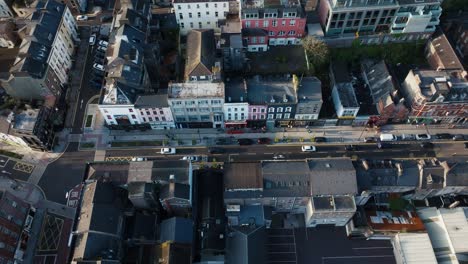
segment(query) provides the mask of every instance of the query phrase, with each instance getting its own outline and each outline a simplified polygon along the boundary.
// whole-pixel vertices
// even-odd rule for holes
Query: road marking
[[[32,173],[33,169],[34,171],[35,166],[30,164],[19,162],[18,162],[14,165],[13,169],[19,171],[27,173]]]
[[[116,162],[122,162],[131,161],[133,157],[128,156],[124,157],[120,157],[116,156],[118,157],[107,157],[106,156],[105,161]]]
[[[0,167],[2,167],[6,166],[6,165],[10,159],[4,156],[0,156]]]

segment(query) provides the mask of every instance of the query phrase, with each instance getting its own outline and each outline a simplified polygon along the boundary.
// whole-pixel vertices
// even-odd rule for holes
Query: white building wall
[[[165,107],[161,108],[144,108],[138,109],[138,113],[140,116],[140,120],[144,123],[148,123],[151,125],[152,129],[162,129],[175,128],[175,124],[173,116],[170,108],[168,107]]]
[[[13,18],[14,16],[13,12],[4,0],[0,0],[0,18]]]
[[[261,50],[262,51],[267,51],[268,49],[268,45],[266,44],[262,44],[264,45],[248,45],[247,50],[250,52],[256,52]]]
[[[215,31],[220,30],[218,23],[219,19],[226,19],[226,15],[229,10],[229,1],[217,2],[200,2],[178,3],[177,4],[177,0],[174,4],[174,8],[176,15],[176,19],[178,24],[180,28],[180,34],[185,35],[192,29],[215,29]]]
[[[99,109],[102,115],[105,120],[107,125],[116,125],[117,123],[116,117],[120,116],[127,116],[131,124],[138,124],[142,123],[139,112],[135,109],[133,105],[98,105]]]
[[[247,120],[248,116],[248,111],[249,107],[247,102],[243,103],[225,103],[223,107],[224,117],[225,121],[243,121]]]

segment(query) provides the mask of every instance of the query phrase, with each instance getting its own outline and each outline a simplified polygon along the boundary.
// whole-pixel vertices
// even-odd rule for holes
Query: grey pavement
[[[40,188],[33,184],[16,180],[13,180],[7,177],[0,177],[0,190],[7,191],[19,198],[24,200],[33,205],[37,205],[40,201],[44,199],[44,195]]]

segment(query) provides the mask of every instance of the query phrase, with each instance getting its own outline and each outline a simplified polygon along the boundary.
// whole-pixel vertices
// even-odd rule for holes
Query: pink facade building
[[[241,17],[243,37],[247,44],[248,51],[266,51],[269,45],[295,45],[300,43],[300,40],[305,36],[306,16],[300,5],[300,2],[296,0],[244,0],[242,3],[242,12]]]

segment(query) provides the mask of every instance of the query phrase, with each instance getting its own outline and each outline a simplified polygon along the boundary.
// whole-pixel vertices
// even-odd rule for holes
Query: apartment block
[[[177,22],[179,25],[181,35],[185,35],[194,29],[212,29],[219,33],[220,33],[220,21],[225,20],[229,14],[238,15],[240,10],[238,2],[234,0],[199,1],[175,0],[173,3]]]
[[[52,97],[58,98],[64,91],[64,86],[68,81],[68,74],[72,66],[72,57],[74,54],[75,43],[78,39],[77,34],[77,28],[75,20],[66,6],[52,0],[44,2],[39,2],[31,18],[27,23],[26,27],[22,29],[22,34],[26,35],[20,44],[18,58],[10,70],[10,75],[2,80],[2,85],[10,96],[17,98],[27,100],[36,99],[44,99]]]
[[[320,21],[324,30],[326,37],[343,38],[348,38],[352,39],[359,36],[364,44],[376,44],[382,42],[412,40],[423,38],[426,39],[435,31],[435,27],[440,23],[439,18],[441,14],[441,1],[423,0],[424,1],[410,0],[363,0],[357,1],[335,0],[326,0],[320,3],[319,11]]]
[[[266,51],[268,46],[283,45],[294,45],[299,44],[301,39],[305,36],[306,16],[301,6],[299,1],[291,0],[279,0],[273,1],[255,0],[257,1],[244,0],[242,3],[241,22],[242,20],[243,37],[247,44],[247,49],[252,52],[261,51]]]
[[[225,102],[223,106],[225,125],[226,128],[241,128],[246,127],[247,123],[249,105],[247,101],[247,85],[245,80],[241,78],[232,79],[226,80],[225,85]]]
[[[407,104],[411,106],[410,112],[408,118],[410,122],[423,123],[428,123],[457,124],[462,125],[467,123],[468,101],[468,84],[464,72],[453,72],[426,70],[411,70],[407,76],[402,86],[402,92]]]

